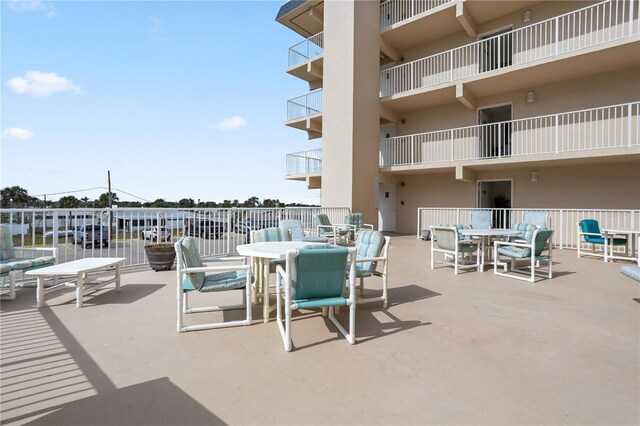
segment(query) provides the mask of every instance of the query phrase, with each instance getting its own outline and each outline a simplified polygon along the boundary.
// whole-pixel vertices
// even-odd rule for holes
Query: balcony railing
[[[453,2],[453,0],[388,0],[381,3],[380,8],[380,28],[383,29],[390,27],[397,23],[445,4]]]
[[[8,225],[13,235],[14,246],[29,247],[58,247],[57,264],[83,258],[126,257],[125,268],[148,264],[144,248],[150,241],[144,239],[143,229],[158,225],[164,226],[171,236],[170,241],[174,243],[185,234],[196,237],[199,252],[204,257],[235,254],[237,244],[245,244],[249,238],[246,230],[275,226],[283,219],[296,219],[301,221],[306,232],[313,236],[316,231],[313,221],[313,214],[327,213],[333,223],[340,223],[349,212],[348,208],[288,207],[284,208],[124,208],[102,209],[44,209],[40,208],[2,209],[0,215],[2,225]],[[109,241],[107,246],[89,244],[85,247],[75,242],[83,236],[75,233],[78,226],[100,225],[100,240],[105,239]],[[219,229],[215,235],[201,234],[200,229]]]
[[[295,98],[289,100],[287,104],[287,120],[292,120],[317,114],[322,113],[322,90],[320,89],[302,96]]]
[[[286,158],[286,176],[315,173],[320,173],[322,170],[322,149],[317,149],[315,150],[311,150],[288,154]]]
[[[320,32],[297,44],[289,48],[289,58],[288,63],[289,67],[292,67],[308,60],[319,56],[323,54],[323,48],[324,44],[323,37],[324,32]]]
[[[550,154],[636,146],[640,145],[640,102],[625,104],[516,120],[402,136],[381,140],[380,149],[380,167],[409,165],[430,164],[457,161]]]
[[[636,1],[618,0],[610,0],[528,26],[501,34],[467,45],[381,71],[380,76],[380,96],[383,97],[437,85],[496,70],[515,66],[568,53],[639,34],[638,6]]]

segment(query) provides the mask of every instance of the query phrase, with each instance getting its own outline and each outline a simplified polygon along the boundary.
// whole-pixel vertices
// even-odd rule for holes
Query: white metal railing
[[[303,174],[318,173],[322,171],[322,149],[317,149],[315,150],[311,150],[287,154],[286,161],[286,176]]]
[[[608,0],[597,4],[524,27],[481,40],[473,43],[380,71],[380,96],[383,97],[454,81],[492,71],[506,68],[560,55],[639,34],[640,28],[637,0]]]
[[[434,164],[444,162],[561,153],[636,146],[640,145],[640,102],[624,104],[495,123],[464,127],[384,139],[380,140],[380,167],[426,164]]]
[[[313,236],[316,230],[313,224],[313,214],[326,213],[333,223],[343,223],[346,214],[351,212],[347,208],[295,207],[279,208],[124,208],[102,209],[0,209],[1,224],[10,226],[15,246],[32,247],[58,247],[58,263],[89,257],[126,257],[125,267],[133,267],[148,264],[143,246],[151,241],[144,239],[144,229],[153,226],[164,226],[170,233],[172,243],[186,234],[197,237],[199,252],[204,257],[235,254],[236,246],[248,242],[250,230],[274,226],[282,219],[297,219],[301,221],[306,232]],[[86,248],[76,243],[81,237],[75,233],[77,226],[97,225],[100,229],[100,240],[108,239],[108,246],[88,244]],[[201,229],[218,232],[200,234]]]
[[[287,105],[287,120],[291,120],[318,114],[322,112],[322,88],[305,95],[288,100]]]
[[[577,223],[583,219],[594,219],[598,221],[601,228],[640,228],[640,210],[594,209],[560,209],[538,208],[518,209],[512,208],[510,209],[480,209],[491,211],[493,216],[493,228],[508,228],[513,224],[522,222],[525,211],[546,211],[549,215],[547,227],[554,230],[553,241],[554,247],[562,249],[576,249],[578,242]],[[417,237],[420,237],[421,230],[429,229],[429,226],[444,224],[470,224],[471,211],[478,209],[464,208],[417,208]],[[616,248],[622,250],[625,248]]]
[[[319,56],[323,54],[324,39],[324,33],[320,32],[289,48],[289,56],[288,63],[289,67],[292,67],[308,60]]]
[[[454,0],[388,0],[380,3],[380,28],[383,29],[393,26],[395,24],[448,3],[452,3]]]

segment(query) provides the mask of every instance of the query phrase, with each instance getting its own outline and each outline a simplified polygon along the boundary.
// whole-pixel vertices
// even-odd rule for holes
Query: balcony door
[[[513,32],[512,28],[507,28],[480,36],[479,56],[480,72],[486,72],[506,67],[512,65],[513,61]]]
[[[512,104],[506,104],[504,105],[494,106],[478,110],[478,158],[491,158],[511,156],[512,123]]]
[[[483,209],[493,209],[492,227],[496,228],[510,228],[510,219],[509,210],[503,210],[511,208],[512,196],[512,180],[488,180],[486,181],[478,181],[477,207]]]

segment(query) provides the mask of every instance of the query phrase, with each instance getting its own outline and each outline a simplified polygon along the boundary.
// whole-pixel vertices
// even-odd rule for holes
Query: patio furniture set
[[[475,269],[483,272],[486,264],[492,264],[495,275],[534,282],[541,269],[541,262],[546,261],[547,265],[546,278],[552,278],[552,240],[553,230],[547,228],[548,216],[546,212],[525,212],[522,223],[517,223],[508,228],[492,228],[492,212],[479,210],[471,213],[471,224],[467,226],[462,224],[431,226],[430,228],[433,239],[431,246],[431,269],[434,269],[436,264],[445,264],[454,267],[454,273],[458,275],[459,269]],[[436,260],[436,253],[443,254],[441,262]],[[518,261],[526,261],[525,266],[518,266]],[[509,262],[501,261],[502,258],[507,258]]]
[[[291,328],[293,311],[301,309],[321,309],[351,345],[355,342],[356,304],[381,301],[384,308],[388,306],[387,282],[388,274],[388,253],[390,238],[377,231],[354,224],[348,227],[341,225],[327,225],[325,218],[314,217],[315,222],[326,229],[324,236],[305,237],[301,223],[293,221],[282,221],[278,226],[251,232],[251,243],[237,246],[236,250],[242,257],[213,259],[213,263],[225,262],[223,266],[205,265],[199,254],[194,239],[190,237],[182,237],[175,245],[177,256],[177,293],[178,299],[177,326],[178,332],[248,325],[252,324],[251,306],[252,290],[256,290],[256,302],[263,302],[263,322],[269,322],[270,273],[275,272],[276,320],[286,351],[292,350]],[[195,292],[206,293],[239,290],[243,292],[242,303],[233,305],[189,308],[189,296]],[[232,309],[244,309],[246,313],[243,320],[213,322],[184,325],[184,315],[199,312],[223,311]],[[375,275],[382,277],[382,296],[373,298],[364,298],[364,278]],[[349,324],[346,328],[335,318],[335,312],[341,305],[349,308]],[[327,238],[343,243],[355,238],[352,246],[329,245]],[[356,294],[356,281],[359,277],[360,293]]]

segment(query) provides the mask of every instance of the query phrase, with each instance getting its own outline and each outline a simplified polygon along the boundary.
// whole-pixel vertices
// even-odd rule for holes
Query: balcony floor
[[[76,309],[71,288],[47,295],[48,308],[35,309],[35,289],[19,289],[17,299],[1,304],[2,424],[172,424],[638,424],[640,420],[639,362],[640,344],[640,292],[638,283],[618,273],[623,262],[606,264],[597,258],[577,258],[574,250],[555,250],[554,278],[533,284],[473,271],[454,276],[452,267],[429,270],[429,243],[410,236],[393,236],[390,251],[390,308],[384,311],[378,303],[358,307],[356,325],[357,344],[351,347],[319,313],[307,311],[293,318],[293,352],[285,352],[274,320],[263,325],[260,306],[254,306],[254,326],[177,334],[175,330],[175,271],[125,273],[119,294],[110,286],[85,298],[85,307]],[[381,284],[375,277],[369,284],[374,294]],[[224,319],[239,318],[233,312]]]

